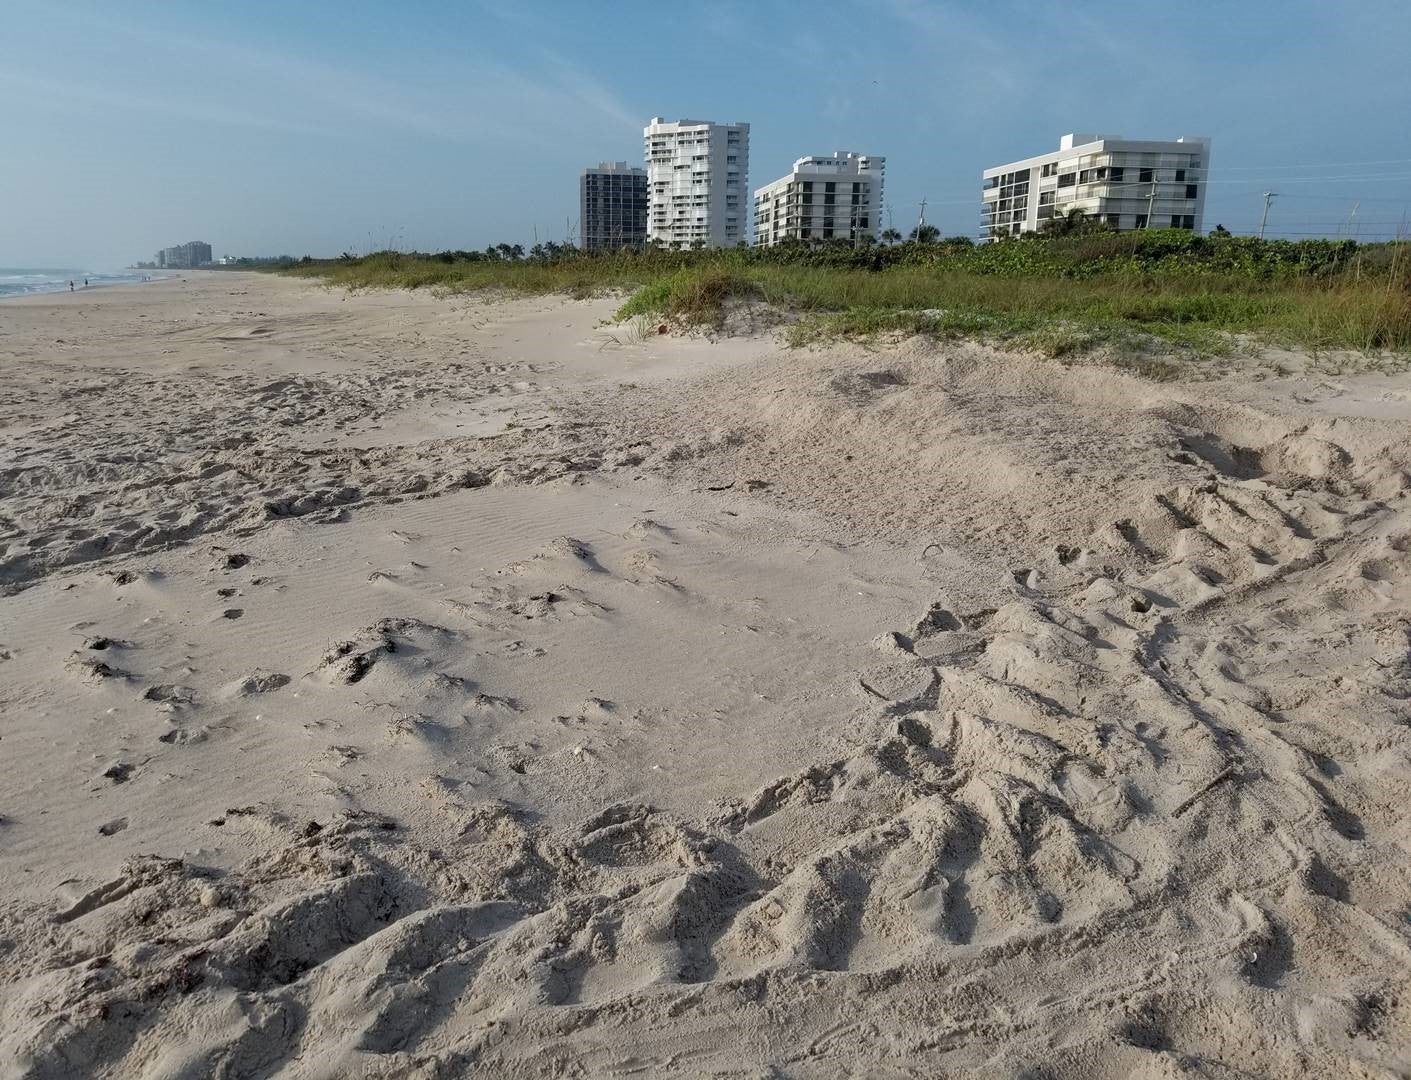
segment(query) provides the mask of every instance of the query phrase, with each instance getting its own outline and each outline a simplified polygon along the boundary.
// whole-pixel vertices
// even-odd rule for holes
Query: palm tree
[[[1047,235],[1068,235],[1079,233],[1098,231],[1105,227],[1100,219],[1088,217],[1087,212],[1081,208],[1072,208],[1066,215],[1050,218],[1044,223],[1043,230]]]
[[[902,237],[901,233],[894,228],[889,228],[882,231],[880,238],[883,243],[890,245],[901,241]]]
[[[921,224],[912,230],[909,239],[914,242],[921,243],[934,243],[940,239],[940,230],[935,226],[927,224]]]

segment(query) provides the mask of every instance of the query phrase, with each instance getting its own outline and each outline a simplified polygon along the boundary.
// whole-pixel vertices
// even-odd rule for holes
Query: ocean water
[[[0,268],[0,298],[37,293],[67,291],[69,282],[73,280],[76,290],[82,290],[86,277],[89,288],[142,282],[146,277],[155,280],[169,275],[160,271],[123,270],[113,271],[95,271],[80,269],[50,268]]]

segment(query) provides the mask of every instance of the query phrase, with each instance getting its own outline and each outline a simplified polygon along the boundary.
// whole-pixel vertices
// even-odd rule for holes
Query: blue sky
[[[776,178],[799,155],[849,149],[888,157],[888,201],[898,228],[914,225],[920,200],[945,234],[977,232],[981,168],[1045,151],[1069,130],[1158,137],[1200,133],[1214,138],[1206,227],[1256,228],[1265,188],[1277,189],[1272,234],[1337,233],[1352,212],[1363,236],[1390,234],[1411,214],[1411,4],[1406,0],[1054,3],[981,2],[753,3],[386,2],[275,2],[5,3],[0,27],[0,265],[118,266],[185,239],[209,239],[218,254],[328,254],[388,245],[432,249],[562,238],[576,208],[578,170],[601,159],[641,160],[641,126],[653,115],[751,122],[750,186]]]

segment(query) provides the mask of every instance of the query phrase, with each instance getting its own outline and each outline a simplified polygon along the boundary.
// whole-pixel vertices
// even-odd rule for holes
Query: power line
[[[1278,180],[1281,184],[1327,182],[1367,182],[1411,180],[1411,174],[1354,177],[1285,177]],[[1108,189],[1139,188],[1144,198],[1152,181],[1121,181],[1097,180],[1047,190],[1064,191],[1087,186],[1101,186]],[[1258,185],[1268,182],[1263,178],[1235,179],[1207,178],[1186,180],[1160,179],[1158,183],[1166,185],[1209,184],[1247,184]],[[973,204],[976,198],[972,197],[927,199],[928,206]],[[1289,198],[1345,200],[1348,196],[1303,193],[1286,196]],[[1411,197],[1377,197],[1357,196],[1362,201],[1375,201],[1405,204]],[[1035,192],[1035,186],[1030,181],[1030,190],[1023,195],[1009,197],[1024,197]],[[981,191],[998,189],[981,188]]]
[[[1302,183],[1365,182],[1411,180],[1411,173],[1404,174],[1378,174],[1362,176],[1314,176],[1310,177],[1276,178],[1279,184]],[[1225,183],[1262,184],[1266,180],[1262,178],[1252,178],[1250,179],[1208,179],[1206,183]]]
[[[1329,168],[1356,167],[1379,165],[1411,165],[1411,159],[1390,159],[1379,161],[1363,161],[1359,162],[1345,161],[1331,161],[1316,163],[1281,165],[1253,166],[1221,166],[1221,171],[1253,171],[1263,169]]]
[[[1144,196],[1153,181],[1164,185],[1179,186],[1210,184],[1239,184],[1262,185],[1269,182],[1269,178],[1234,179],[1202,178],[1180,180],[1155,178],[1146,180],[1128,181],[1092,180],[1044,190],[1071,191],[1077,188],[1102,186],[1109,189],[1120,188],[1140,188]],[[1278,178],[1279,184],[1306,183],[1345,183],[1411,180],[1411,174],[1356,177],[1332,177]],[[1023,197],[1033,193],[1037,188],[1030,182],[1029,191],[1012,197]],[[1003,190],[996,188],[981,188],[982,192],[986,190]],[[929,200],[934,204],[942,200]],[[1391,199],[1398,202],[1407,200],[1401,199]]]
[[[1346,195],[1291,194],[1284,197],[1297,200],[1322,200],[1345,201],[1350,197]],[[1359,195],[1355,198],[1360,202],[1374,202],[1391,203],[1406,205],[1408,201],[1408,197],[1376,197]]]

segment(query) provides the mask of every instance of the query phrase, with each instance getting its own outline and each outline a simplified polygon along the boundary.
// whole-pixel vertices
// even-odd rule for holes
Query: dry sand
[[[1411,376],[1365,374],[1154,385],[1109,371],[920,341],[788,352],[763,335],[713,342],[602,326],[612,303],[355,295],[251,275],[188,275],[188,280],[0,303],[0,1076],[35,1077],[1015,1076],[1037,1077],[1411,1076],[1411,875],[1405,793],[1411,784]]]

